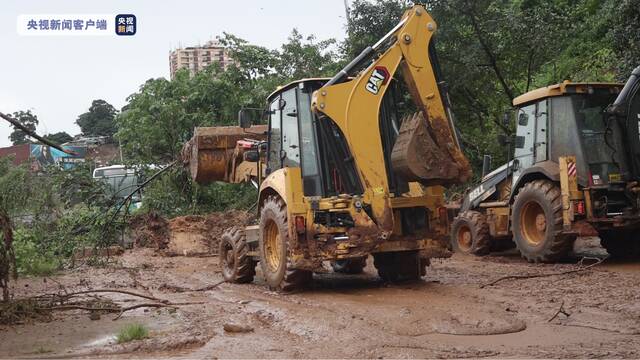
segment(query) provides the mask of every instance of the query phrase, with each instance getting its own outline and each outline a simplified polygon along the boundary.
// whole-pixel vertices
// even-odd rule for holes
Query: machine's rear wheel
[[[241,283],[248,283],[253,281],[255,274],[255,262],[248,254],[248,248],[246,241],[244,230],[236,227],[228,228],[223,234],[219,246],[219,258],[223,276],[226,282]]]
[[[562,201],[560,189],[552,182],[547,180],[536,180],[526,184],[519,192],[513,206],[512,221],[514,240],[518,249],[524,258],[531,262],[554,262],[566,256],[571,249],[575,240],[575,236],[561,235],[563,221],[562,214]]]
[[[451,245],[454,251],[462,253],[478,255],[485,255],[490,252],[491,244],[491,237],[489,233],[489,226],[484,215],[476,211],[464,211],[457,216],[453,221],[451,229]]]
[[[634,237],[634,231],[615,231],[611,230],[609,231],[603,231],[599,233],[602,247],[605,248],[610,255],[615,258],[626,259],[634,258],[640,256],[640,240]]]
[[[295,290],[302,287],[312,280],[312,273],[308,271],[292,269],[289,261],[288,252],[288,230],[287,211],[285,203],[278,196],[269,196],[265,201],[262,208],[260,218],[260,236],[259,241],[261,269],[268,285],[271,289],[286,292]]]
[[[378,271],[378,275],[385,281],[392,282],[414,280],[418,280],[426,274],[426,266],[428,266],[428,260],[421,258],[418,251],[405,251],[401,252],[378,253],[374,254],[374,265]]]
[[[361,274],[366,266],[367,257],[362,257],[360,258],[337,260],[331,262],[332,269],[337,273],[352,274]]]

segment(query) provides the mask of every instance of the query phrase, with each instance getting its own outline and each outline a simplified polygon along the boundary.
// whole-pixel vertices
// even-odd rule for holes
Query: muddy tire
[[[530,262],[555,262],[565,257],[571,249],[575,240],[575,236],[568,236],[558,234],[563,230],[562,201],[560,189],[553,182],[546,180],[536,180],[526,184],[517,194],[512,210],[512,224],[514,241],[522,256]]]
[[[374,265],[378,271],[378,275],[385,281],[392,282],[418,280],[426,274],[426,266],[428,266],[428,260],[421,258],[418,251],[406,251],[402,252],[398,252],[380,253],[374,254]]]
[[[259,241],[260,261],[262,272],[269,287],[273,290],[285,292],[293,291],[301,288],[308,284],[312,278],[312,273],[308,271],[293,269],[292,270],[288,253],[288,231],[287,210],[286,205],[283,200],[276,196],[269,196],[265,201],[261,210],[260,217],[260,230]]]
[[[476,211],[464,211],[457,216],[453,221],[451,229],[451,246],[453,250],[460,253],[471,254],[480,256],[490,254],[492,240],[489,231],[489,225],[484,214]]]
[[[605,248],[611,257],[621,259],[631,259],[640,256],[640,241],[633,236],[634,231],[604,231],[599,234],[602,247]]]
[[[363,257],[361,258],[347,259],[341,260],[331,261],[331,265],[334,272],[338,273],[351,274],[361,274],[366,266],[367,257]]]
[[[252,282],[255,276],[255,269],[256,263],[248,254],[248,247],[245,236],[244,229],[233,227],[228,229],[223,233],[219,247],[219,260],[224,280],[228,282],[237,283],[248,283]]]

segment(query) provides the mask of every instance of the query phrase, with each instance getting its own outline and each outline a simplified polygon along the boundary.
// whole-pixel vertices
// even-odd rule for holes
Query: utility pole
[[[345,12],[346,17],[345,19],[347,23],[347,27],[349,33],[350,31],[350,15],[349,4],[348,0],[344,0]]]
[[[344,0],[345,11],[346,15],[346,19],[348,20],[349,18],[349,5],[348,0]]]

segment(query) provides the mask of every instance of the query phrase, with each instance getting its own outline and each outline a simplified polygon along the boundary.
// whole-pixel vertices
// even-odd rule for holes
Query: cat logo
[[[379,93],[381,86],[387,84],[389,77],[389,72],[385,67],[381,66],[374,67],[374,69],[366,85],[366,90],[370,92],[375,95]]]

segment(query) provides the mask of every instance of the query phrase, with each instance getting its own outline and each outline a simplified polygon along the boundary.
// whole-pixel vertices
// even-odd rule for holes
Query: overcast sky
[[[240,1],[206,0],[180,0],[168,1],[144,0],[1,0],[0,5],[0,112],[9,113],[19,110],[31,109],[41,121],[37,131],[41,134],[65,131],[72,135],[80,133],[75,121],[78,115],[87,111],[93,99],[104,99],[119,109],[124,105],[127,96],[137,91],[140,85],[149,78],[169,77],[169,51],[179,45],[186,46],[201,44],[225,32],[232,33],[253,43],[271,48],[277,48],[285,41],[294,27],[306,35],[313,34],[320,40],[330,38],[343,39],[345,35],[344,0],[244,0]],[[137,34],[131,37],[69,36],[26,37],[17,34],[16,23],[19,14],[136,14],[138,25]],[[8,136],[12,130],[7,122],[0,121],[0,146],[10,146]]]

